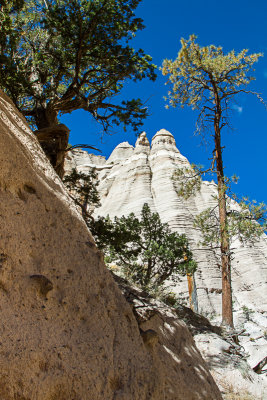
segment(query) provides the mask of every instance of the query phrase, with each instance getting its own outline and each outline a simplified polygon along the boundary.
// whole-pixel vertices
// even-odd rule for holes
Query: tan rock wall
[[[174,346],[171,355],[173,360],[172,373],[168,373],[164,356],[156,357],[144,344],[134,315],[104,265],[102,255],[97,249],[89,232],[65,191],[62,184],[47,161],[36,139],[22,118],[5,95],[0,92],[0,321],[0,400],[108,400],[221,399],[220,395],[202,359],[192,353],[193,368],[185,364],[185,373],[182,378],[176,366],[183,363],[183,352],[189,346],[194,349],[190,334],[183,325],[173,333],[178,341],[181,336],[180,347]],[[195,383],[193,391],[190,384],[193,379]],[[181,380],[184,386],[180,390]],[[180,352],[179,358],[175,352]]]

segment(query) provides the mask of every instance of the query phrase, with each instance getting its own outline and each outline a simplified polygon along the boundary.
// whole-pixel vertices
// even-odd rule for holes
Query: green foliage
[[[168,225],[161,223],[158,213],[152,213],[148,205],[146,203],[143,207],[140,221],[133,213],[126,217],[115,218],[113,223],[109,218],[100,218],[92,225],[92,232],[95,238],[97,245],[105,251],[107,262],[114,262],[118,265],[122,266],[125,276],[146,289],[158,287],[162,285],[166,279],[177,273],[183,274],[195,272],[196,264],[192,257],[188,242],[185,236],[170,231]]]
[[[178,187],[176,189],[177,194],[187,200],[188,199],[197,192],[200,191],[201,185],[201,173],[202,175],[201,167],[191,164],[191,166],[187,168],[180,168],[175,171],[172,177],[173,183],[178,183]]]
[[[155,66],[151,64],[151,57],[145,54],[141,49],[136,51],[129,44],[136,32],[144,27],[141,19],[135,17],[134,12],[141,0],[25,0],[3,1],[0,12],[1,37],[0,42],[0,86],[12,99],[16,105],[32,124],[40,129],[56,123],[58,113],[69,113],[77,109],[87,110],[107,130],[111,124],[130,124],[137,130],[148,113],[140,99],[123,101],[121,105],[109,101],[120,92],[127,78],[138,81],[146,77],[155,80]]]
[[[230,244],[236,237],[242,242],[251,244],[255,242],[263,235],[267,228],[267,211],[265,203],[256,204],[256,200],[252,202],[245,198],[243,198],[239,203],[233,204],[228,198],[227,205],[227,233]],[[220,245],[220,226],[218,214],[218,207],[209,207],[194,218],[194,226],[200,230],[202,235],[201,243],[206,246]]]
[[[218,216],[215,210],[211,208],[208,208],[202,212],[195,217],[194,220],[194,227],[198,228],[201,232],[202,235],[201,240],[201,244],[205,246],[209,246],[218,245],[220,242],[220,228]]]
[[[242,310],[245,318],[246,318],[246,321],[250,321],[251,319],[251,314],[252,316],[255,312],[255,311],[251,309],[246,306],[242,306]]]
[[[265,203],[257,203],[255,199],[251,201],[244,197],[240,199],[231,191],[231,187],[232,183],[237,183],[239,178],[235,175],[230,178],[224,176],[224,190],[228,195],[226,200],[227,214],[227,235],[230,242],[237,237],[241,242],[254,243],[267,231],[267,207]],[[186,200],[200,191],[201,187],[201,176],[207,172],[212,173],[210,169],[205,171],[199,166],[192,164],[190,167],[178,169],[174,173],[172,178],[175,184],[177,195]],[[202,235],[201,243],[205,246],[218,246],[221,238],[218,211],[218,206],[214,206],[206,209],[194,218],[194,227],[200,230]],[[212,196],[216,203],[218,203],[218,196]]]
[[[169,79],[166,84],[172,84],[172,88],[168,93],[169,102],[171,106],[176,107],[179,103],[182,106],[187,105],[195,109],[200,109],[209,102],[210,114],[217,108],[213,101],[216,91],[222,101],[228,102],[242,89],[240,88],[247,85],[255,78],[249,74],[253,65],[264,54],[259,53],[257,54],[247,55],[247,48],[236,54],[234,50],[224,55],[222,47],[217,47],[213,45],[201,47],[196,42],[196,35],[191,35],[188,40],[181,39],[181,49],[178,54],[178,57],[174,61],[165,59],[161,70],[164,76],[169,74]]]
[[[258,240],[263,234],[267,229],[267,209],[266,204],[262,202],[258,203],[254,200],[251,201],[247,198],[243,197],[239,203],[237,209],[233,210],[234,209],[228,209],[228,218],[230,222],[230,236],[232,237],[237,236],[241,241],[246,242],[253,242]],[[238,198],[234,197],[236,200]]]
[[[91,215],[93,209],[100,206],[100,198],[97,189],[99,183],[94,167],[86,174],[78,172],[74,167],[70,175],[64,175],[63,181],[71,196],[77,205],[81,208],[83,217],[86,223],[90,225],[90,224],[93,219]]]

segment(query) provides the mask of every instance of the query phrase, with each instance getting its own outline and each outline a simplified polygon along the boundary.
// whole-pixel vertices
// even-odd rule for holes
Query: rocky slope
[[[155,327],[154,335],[160,335],[162,342],[156,341],[152,345],[147,339],[149,332],[145,327],[140,331],[135,315],[103,263],[102,255],[95,246],[90,233],[42,151],[37,141],[24,120],[4,94],[0,92],[0,287],[1,306],[0,311],[0,400],[177,400],[221,399],[220,393],[187,328],[178,318],[172,321],[173,326],[165,325],[163,320],[158,333]]]
[[[191,333],[197,346],[208,365],[211,373],[220,389],[225,400],[264,400],[267,395],[267,386],[264,378],[253,371],[249,366],[244,355],[244,349],[240,346],[236,340],[236,336],[226,332],[220,327],[211,325],[208,319],[200,315],[193,312],[190,308],[180,305],[175,308],[171,308],[139,289],[130,285],[121,277],[113,275],[126,299],[131,306],[133,310],[141,330],[141,334],[152,346],[155,341],[164,345],[166,341],[166,336],[162,335],[165,327],[170,332],[175,332],[174,336],[170,335],[168,347],[174,349],[180,346],[178,339],[181,333],[177,327],[177,317],[185,322]],[[160,333],[155,336],[154,332]],[[142,333],[144,329],[146,333]]]
[[[95,211],[95,215],[104,215],[117,216],[126,215],[132,212],[139,214],[144,203],[148,203],[152,210],[158,212],[163,222],[167,222],[173,230],[186,234],[190,241],[192,250],[199,266],[195,277],[198,308],[199,312],[212,318],[216,321],[220,321],[221,307],[221,275],[218,257],[215,252],[199,245],[200,234],[193,226],[194,216],[215,203],[213,197],[216,192],[216,183],[202,181],[200,192],[186,201],[177,196],[177,188],[171,177],[176,169],[189,166],[189,162],[177,149],[173,135],[162,128],[152,139],[151,148],[144,132],[138,139],[134,147],[125,142],[118,145],[107,160],[103,157],[91,155],[81,150],[76,150],[68,156],[67,171],[74,167],[84,172],[95,166],[100,180],[99,190],[102,206]],[[250,355],[249,362],[253,368],[267,353],[266,331],[267,327],[266,315],[267,305],[267,239],[265,235],[259,242],[252,246],[245,245],[236,240],[233,245],[232,277],[235,325],[239,329],[245,328],[249,336],[242,336],[242,344]],[[181,279],[180,283],[172,290],[179,294],[181,301],[187,300],[188,292],[186,279]]]

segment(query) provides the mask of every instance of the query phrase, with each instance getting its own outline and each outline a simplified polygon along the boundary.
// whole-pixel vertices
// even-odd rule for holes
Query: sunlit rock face
[[[61,181],[49,163],[36,138],[10,100],[0,90],[0,295],[1,299],[0,316],[1,321],[0,330],[1,341],[0,400],[131,400],[178,400],[222,400],[219,391],[186,326],[172,312],[154,320],[154,343],[149,342],[149,326],[144,318],[141,332],[132,309],[125,299],[103,261],[103,255],[96,247],[88,229]],[[77,151],[77,163],[85,172],[93,162],[101,172],[105,160]],[[114,168],[127,159],[123,161],[114,161]],[[120,149],[114,159],[121,159]]]
[[[217,187],[215,183],[203,181],[200,192],[187,200],[177,196],[177,184],[172,179],[173,174],[176,169],[189,166],[189,161],[178,151],[173,135],[162,128],[153,138],[150,146],[145,133],[142,133],[138,139],[134,148],[125,142],[117,146],[107,161],[103,164],[103,157],[100,164],[94,164],[99,173],[100,184],[99,188],[102,206],[95,211],[96,215],[110,215],[110,217],[126,215],[132,212],[139,215],[144,203],[148,203],[152,210],[158,212],[163,222],[167,222],[173,230],[186,234],[191,244],[191,248],[198,263],[198,270],[195,277],[198,301],[198,308],[201,313],[206,314],[220,321],[221,307],[221,280],[220,261],[214,251],[204,248],[199,243],[201,234],[193,227],[193,220],[196,215],[211,206],[216,205],[213,197],[216,193]],[[242,327],[246,320],[246,316],[243,310],[243,306],[254,311],[250,314],[251,324],[264,326],[263,313],[267,310],[266,290],[267,256],[267,240],[265,235],[260,241],[251,247],[242,244],[238,241],[233,242],[232,280],[235,324]],[[75,163],[79,171],[85,171],[88,165],[92,166],[92,160],[87,164],[88,153],[79,151],[79,157],[76,157],[76,152],[69,156],[69,166]],[[177,292],[182,300],[186,300],[188,296],[187,280],[183,278],[173,290]]]

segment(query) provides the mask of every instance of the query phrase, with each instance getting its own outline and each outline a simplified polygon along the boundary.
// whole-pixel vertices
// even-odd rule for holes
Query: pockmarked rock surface
[[[23,118],[16,110],[8,98],[1,91],[0,96],[0,219],[1,223],[0,240],[0,366],[0,400],[176,400],[212,400],[222,398],[186,327],[177,321],[174,329],[162,326],[162,330],[166,329],[170,338],[174,337],[177,345],[170,348],[167,341],[151,348],[145,342],[131,308],[124,298],[103,262],[102,254],[97,249],[87,228],[60,181],[49,164],[37,141]]]
[[[110,216],[110,217],[126,215],[132,212],[139,216],[144,203],[148,203],[152,211],[158,212],[163,222],[167,222],[171,228],[179,233],[185,233],[190,241],[191,249],[198,264],[198,269],[195,275],[196,297],[199,312],[207,316],[218,323],[221,319],[221,278],[220,261],[215,251],[201,246],[199,243],[201,239],[200,233],[193,226],[194,217],[207,208],[215,206],[215,201],[213,197],[217,191],[216,183],[203,181],[200,192],[186,201],[177,195],[177,185],[172,178],[174,172],[178,169],[190,166],[189,161],[178,151],[173,135],[162,128],[153,138],[150,145],[145,133],[141,134],[134,147],[125,141],[118,145],[107,160],[102,157],[91,155],[84,151],[77,150],[68,156],[68,170],[74,167],[79,171],[85,172],[95,166],[100,182],[99,189],[102,207],[95,209],[95,215]],[[251,246],[244,244],[237,240],[232,243],[233,258],[232,263],[232,280],[234,311],[234,322],[237,329],[246,329],[250,336],[241,338],[243,346],[250,356],[249,362],[253,368],[260,360],[266,356],[266,343],[267,279],[267,238],[265,234],[258,242]],[[186,278],[181,278],[179,283],[172,290],[178,294],[182,302],[188,300],[188,288]]]

